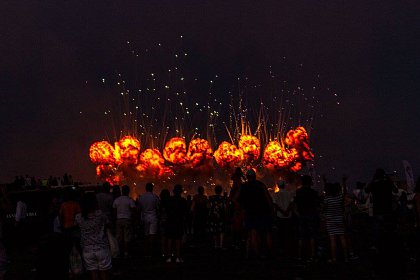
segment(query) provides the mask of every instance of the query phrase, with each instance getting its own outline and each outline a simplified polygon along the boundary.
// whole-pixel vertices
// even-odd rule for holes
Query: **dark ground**
[[[297,261],[291,256],[282,256],[277,252],[277,256],[261,260],[252,259],[248,260],[244,258],[244,251],[230,248],[223,250],[216,250],[211,247],[211,242],[201,243],[188,240],[185,245],[185,263],[181,264],[173,263],[165,263],[159,256],[158,249],[151,259],[144,258],[142,250],[145,240],[139,237],[133,244],[130,259],[114,259],[111,279],[125,280],[136,279],[286,279],[406,279],[416,279],[414,256],[413,250],[411,245],[404,246],[405,239],[400,238],[405,235],[399,231],[384,237],[385,249],[373,250],[369,249],[370,235],[367,224],[360,223],[353,236],[354,247],[359,259],[346,263],[340,260],[334,265],[327,263],[328,249],[319,248],[319,258],[316,262],[310,263],[303,261]],[[24,279],[37,279],[37,272],[33,270],[42,259],[39,254],[40,250],[39,243],[35,242],[19,253],[11,244],[6,244],[10,261],[5,279],[19,280]],[[57,249],[54,244],[46,246],[47,252]],[[275,238],[276,244],[275,249],[279,252],[279,240]],[[83,276],[79,279],[88,279]],[[226,243],[230,245],[229,238]],[[323,245],[322,238],[319,243]]]

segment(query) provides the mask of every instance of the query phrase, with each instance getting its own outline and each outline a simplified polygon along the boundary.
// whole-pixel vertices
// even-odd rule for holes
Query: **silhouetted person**
[[[344,259],[347,263],[348,259],[347,246],[345,235],[344,212],[344,197],[341,191],[341,187],[339,183],[328,183],[325,188],[326,194],[323,203],[324,208],[323,209],[325,215],[326,223],[326,228],[330,241],[330,245],[331,257],[330,262],[334,263],[337,261],[337,257],[336,248],[337,238],[340,240],[344,255]]]
[[[135,205],[134,201],[129,197],[130,190],[129,186],[125,185],[121,189],[121,196],[115,199],[113,203],[114,213],[116,220],[116,237],[120,244],[121,251],[125,252],[124,253],[124,257],[128,257],[129,245],[132,238],[132,218],[134,213]]]
[[[174,253],[175,257],[176,257],[175,262],[179,263],[183,263],[182,252],[182,239],[184,232],[184,226],[185,216],[187,209],[186,199],[182,198],[181,196],[183,189],[181,185],[175,185],[173,191],[173,196],[169,199],[167,207],[167,215],[166,236],[168,240],[168,254]],[[171,256],[169,256],[165,262],[172,262]]]
[[[170,197],[170,193],[168,189],[163,189],[160,194],[159,199],[160,197],[159,218],[159,229],[161,236],[161,244],[162,256],[165,260],[167,256],[169,256],[168,245],[168,240],[166,234],[167,225],[168,213],[168,205]]]
[[[98,209],[102,211],[108,218],[109,222],[113,222],[113,202],[114,198],[110,192],[110,184],[106,181],[100,188],[99,192],[96,194],[96,198],[98,206]]]
[[[372,182],[366,187],[366,192],[372,194],[373,211],[374,235],[374,243],[376,243],[381,233],[384,229],[384,226],[388,223],[395,223],[395,218],[393,212],[393,194],[398,193],[398,190],[391,180],[387,177],[383,169],[377,169],[374,175]]]
[[[223,189],[220,185],[216,185],[214,191],[215,189],[215,195],[209,197],[209,203],[210,207],[209,212],[209,231],[213,236],[214,244],[214,248],[217,249],[223,248],[224,236],[226,224],[226,210],[227,212],[226,198],[221,195]]]
[[[242,184],[246,179],[240,167],[237,167],[231,177],[232,183],[232,187],[230,191],[229,198],[229,204],[228,213],[232,228],[232,241],[234,249],[239,249],[241,245],[244,230],[243,227],[244,219],[243,215],[243,211],[238,202],[234,199],[239,191]]]
[[[146,193],[139,198],[139,205],[141,213],[141,219],[144,226],[144,233],[147,239],[147,248],[145,249],[146,253],[146,257],[150,257],[152,253],[152,249],[155,242],[155,237],[158,231],[158,224],[159,204],[159,200],[158,196],[153,193],[154,184],[148,182],[145,187]]]
[[[246,174],[247,182],[243,183],[238,191],[236,200],[242,208],[244,213],[244,222],[248,237],[247,238],[247,257],[250,257],[252,252],[257,257],[264,257],[261,241],[263,239],[270,254],[272,251],[272,247],[271,230],[273,222],[273,218],[274,210],[271,197],[270,196],[265,185],[260,181],[256,179],[256,174],[253,169],[249,169]]]
[[[319,200],[318,193],[311,188],[312,184],[312,178],[308,175],[302,176],[302,185],[296,192],[295,203],[298,216],[299,228],[298,255],[299,261],[302,257],[303,244],[304,240],[309,240],[310,244],[310,256],[309,261],[312,261],[315,256],[316,250],[315,243],[315,239],[318,231],[319,217]]]
[[[206,231],[208,211],[208,199],[204,192],[204,187],[200,186],[198,188],[198,193],[193,198],[191,210],[193,215],[193,222],[194,234],[197,241],[203,241],[205,237]]]

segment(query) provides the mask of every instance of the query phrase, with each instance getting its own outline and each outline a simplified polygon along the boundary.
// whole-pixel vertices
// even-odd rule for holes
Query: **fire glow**
[[[314,159],[314,155],[309,147],[309,137],[304,127],[298,127],[287,132],[285,139],[278,141],[271,141],[266,144],[261,156],[261,141],[254,135],[241,135],[237,146],[224,140],[213,153],[210,143],[204,139],[198,138],[192,139],[189,143],[187,152],[187,144],[184,138],[178,137],[169,139],[164,146],[162,154],[159,149],[146,149],[141,153],[139,140],[132,136],[125,136],[113,145],[106,141],[95,142],[91,146],[89,152],[91,161],[97,166],[96,171],[98,178],[105,180],[113,184],[120,183],[124,178],[124,174],[132,174],[139,179],[144,178],[151,178],[158,179],[167,178],[177,173],[181,173],[191,169],[197,171],[219,168],[229,175],[237,167],[255,168],[259,162],[264,169],[272,173],[277,173],[281,171],[294,172],[300,171],[305,163]]]

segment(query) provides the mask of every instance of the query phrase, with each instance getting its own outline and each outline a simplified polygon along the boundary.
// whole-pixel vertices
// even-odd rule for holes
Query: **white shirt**
[[[284,189],[280,189],[279,192],[273,194],[273,202],[277,205],[283,210],[285,211],[290,205],[293,201],[294,196],[292,192]],[[291,218],[292,214],[291,210],[287,216],[283,215],[280,211],[276,211],[279,218]]]
[[[116,198],[113,203],[113,209],[114,207],[117,211],[117,219],[131,219],[131,208],[135,208],[135,204],[133,200],[127,196],[121,196],[117,198]]]
[[[18,222],[26,218],[27,214],[27,204],[20,200],[17,202],[15,218],[16,222]]]
[[[158,213],[159,203],[159,199],[156,195],[151,192],[147,192],[139,198],[139,203],[142,213],[142,219],[157,219]]]

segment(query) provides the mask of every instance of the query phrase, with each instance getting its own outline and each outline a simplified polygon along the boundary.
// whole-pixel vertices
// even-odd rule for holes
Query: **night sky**
[[[352,181],[369,181],[377,167],[384,167],[387,172],[402,171],[402,160],[407,159],[412,165],[415,177],[420,176],[420,113],[420,9],[417,1],[229,1],[219,4],[213,1],[4,1],[0,5],[0,128],[3,142],[0,146],[0,182],[11,182],[15,175],[32,175],[37,177],[62,176],[66,171],[78,180],[95,182],[95,166],[89,161],[88,150],[91,143],[105,137],[103,112],[106,105],[104,99],[111,89],[100,86],[100,79],[122,69],[130,71],[127,60],[127,41],[133,42],[140,50],[161,42],[172,44],[181,33],[185,38],[184,44],[197,60],[196,69],[203,73],[234,75],[239,72],[257,72],[268,65],[282,65],[285,56],[292,75],[294,66],[302,64],[304,69],[296,79],[305,83],[320,74],[324,86],[332,89],[340,97],[321,96],[323,117],[317,116],[311,142],[317,157],[317,172],[337,181],[345,172]]]

